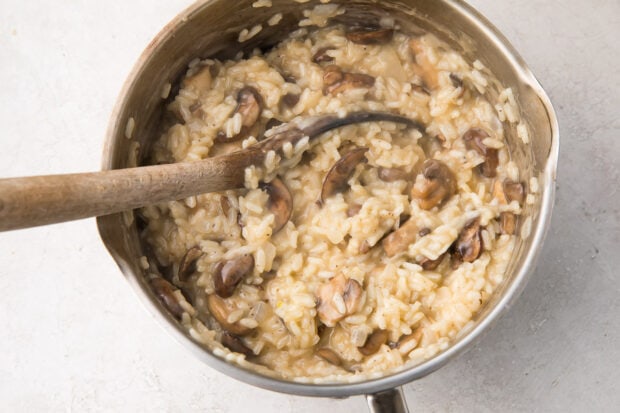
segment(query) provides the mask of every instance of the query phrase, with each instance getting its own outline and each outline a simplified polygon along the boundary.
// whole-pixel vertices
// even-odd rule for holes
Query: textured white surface
[[[430,376],[404,387],[411,411],[617,411],[620,401],[617,387],[620,382],[620,253],[620,70],[620,2],[613,0],[578,1],[517,0],[511,1],[476,0],[471,2],[499,27],[521,53],[547,89],[559,113],[562,138],[558,193],[552,226],[537,269],[520,300],[506,317],[471,351]],[[360,396],[344,400],[311,399],[271,393],[232,380],[198,362],[160,328],[142,308],[100,242],[93,219],[64,224],[0,234],[0,412],[75,411],[149,412],[158,411],[268,412],[363,411],[366,402]],[[0,173],[1,177],[97,170],[107,120],[123,81],[140,52],[165,23],[192,1],[186,0],[136,0],[121,3],[90,0],[25,1],[3,0],[0,4],[0,120]]]

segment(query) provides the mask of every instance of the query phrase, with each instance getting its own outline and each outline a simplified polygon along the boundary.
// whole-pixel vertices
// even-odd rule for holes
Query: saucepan
[[[300,395],[338,398],[366,394],[371,411],[408,411],[399,387],[429,374],[472,346],[512,304],[522,290],[533,268],[549,223],[553,202],[559,143],[557,119],[549,99],[523,60],[498,30],[470,6],[459,0],[391,0],[387,1],[333,0],[331,4],[339,4],[346,9],[345,16],[358,20],[381,14],[391,16],[404,31],[422,30],[431,32],[463,54],[470,63],[478,59],[489,69],[497,83],[490,85],[487,92],[491,101],[497,98],[502,85],[512,88],[523,120],[529,128],[531,139],[529,144],[524,144],[513,126],[505,124],[508,145],[525,181],[535,176],[540,184],[536,201],[525,206],[524,215],[529,231],[522,230],[508,268],[506,278],[475,318],[473,324],[446,349],[427,361],[381,378],[346,384],[313,384],[282,380],[257,373],[228,362],[194,341],[176,319],[167,312],[150,290],[140,258],[149,252],[140,239],[134,213],[130,211],[98,218],[98,227],[104,243],[132,287],[148,309],[172,335],[207,365],[231,377],[268,390]],[[314,1],[273,0],[270,7],[253,7],[254,0],[211,0],[197,2],[179,14],[152,41],[139,59],[125,84],[111,118],[104,149],[102,166],[104,170],[117,169],[140,165],[162,130],[162,120],[167,100],[162,98],[161,91],[171,86],[173,95],[190,61],[197,58],[232,58],[240,51],[247,52],[257,47],[266,49],[284,39],[303,17],[303,10],[322,2]],[[263,30],[247,42],[238,43],[238,35],[241,30],[262,24]],[[276,13],[282,13],[282,19],[276,26],[264,24]],[[126,139],[128,123],[133,130],[134,139]]]

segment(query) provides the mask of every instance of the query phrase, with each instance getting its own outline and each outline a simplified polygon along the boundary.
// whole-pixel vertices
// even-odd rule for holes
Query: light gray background
[[[558,111],[561,127],[561,156],[555,213],[539,265],[518,303],[475,349],[430,376],[404,387],[411,411],[575,411],[617,411],[620,407],[620,290],[620,193],[620,0],[525,0],[511,1],[477,0],[472,1],[514,44],[547,89]],[[13,412],[56,411],[174,412],[363,411],[366,402],[360,396],[340,401],[295,397],[268,392],[234,381],[200,363],[177,343],[145,312],[102,245],[93,219],[77,222],[0,234],[0,410]],[[109,116],[121,85],[140,52],[165,23],[192,1],[186,0],[136,0],[121,3],[94,0],[0,1],[0,125],[0,177],[98,170],[103,138]]]

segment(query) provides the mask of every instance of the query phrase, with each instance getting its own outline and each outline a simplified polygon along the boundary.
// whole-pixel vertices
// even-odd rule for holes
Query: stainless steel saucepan
[[[146,284],[140,258],[145,253],[131,212],[98,217],[98,226],[103,241],[131,285],[150,311],[172,335],[209,366],[243,382],[274,391],[307,396],[339,397],[366,394],[371,411],[408,411],[399,386],[431,373],[468,348],[508,309],[522,290],[535,262],[549,223],[553,202],[559,140],[557,119],[549,99],[523,60],[492,24],[461,0],[394,0],[384,1],[332,0],[346,8],[345,17],[358,20],[388,13],[406,31],[428,30],[462,53],[469,62],[479,60],[492,72],[498,83],[492,82],[487,92],[489,99],[496,100],[502,85],[512,88],[521,112],[522,119],[529,127],[531,142],[527,145],[523,143],[512,126],[505,124],[511,155],[519,166],[522,181],[528,182],[531,177],[538,177],[540,188],[535,203],[524,207],[524,217],[531,219],[531,230],[529,236],[520,237],[509,265],[506,278],[474,320],[473,326],[442,352],[423,363],[382,378],[348,384],[307,384],[281,380],[258,374],[225,361],[194,341],[175,319],[160,305]],[[272,7],[253,8],[251,0],[212,0],[197,2],[181,13],[164,28],[148,46],[136,64],[121,93],[110,121],[103,156],[103,170],[125,168],[144,158],[152,143],[159,135],[166,102],[160,95],[167,82],[173,84],[171,96],[190,62],[197,57],[233,58],[239,50],[249,51],[256,47],[266,48],[279,42],[295,29],[304,9],[320,3],[316,0],[301,4],[290,0],[273,0]],[[262,32],[245,43],[238,43],[238,32],[258,24],[263,24]],[[132,117],[135,122],[134,140],[125,138],[126,126]],[[275,27],[265,24],[276,13],[282,13],[283,19]]]

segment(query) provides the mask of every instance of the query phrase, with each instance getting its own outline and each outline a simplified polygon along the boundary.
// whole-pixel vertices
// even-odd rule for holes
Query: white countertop
[[[465,412],[474,411],[618,411],[620,375],[620,154],[620,1],[614,0],[579,1],[516,0],[510,1],[476,0],[472,1],[515,45],[549,93],[558,111],[561,127],[561,157],[556,204],[553,220],[538,266],[522,296],[506,317],[472,350],[430,376],[404,386],[411,411]],[[364,411],[366,402],[362,397],[339,400],[305,398],[272,393],[233,380],[203,365],[172,338],[146,313],[100,241],[93,218],[76,222],[0,234],[0,412],[64,411],[168,412],[269,412]],[[123,82],[143,48],[165,23],[192,1],[186,0],[136,0],[129,2],[4,0],[0,5],[0,99],[0,177],[98,170],[107,120]]]

